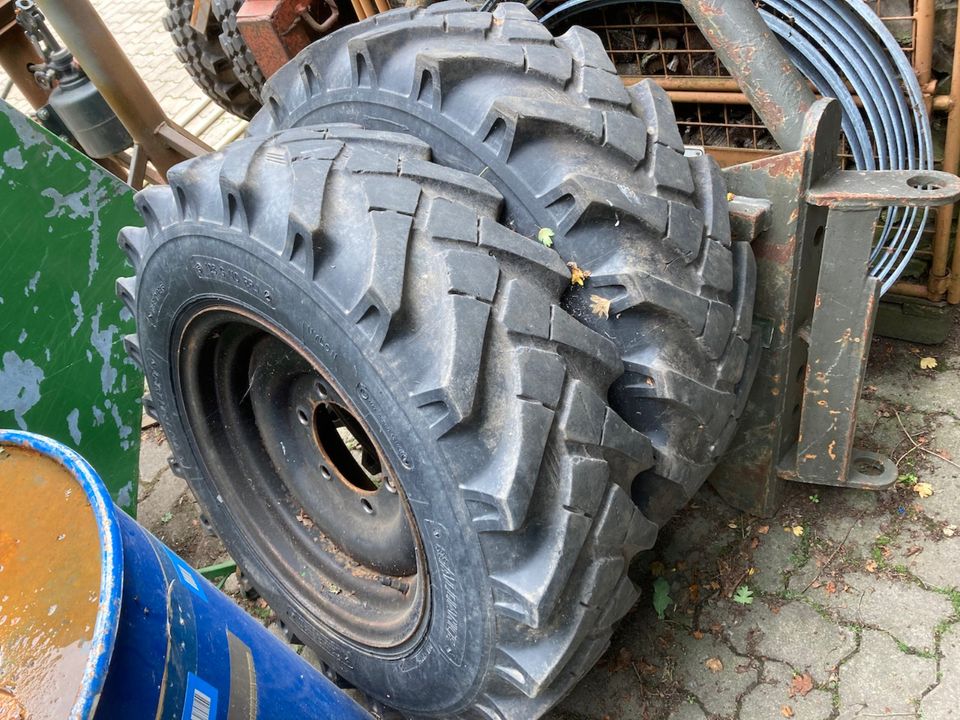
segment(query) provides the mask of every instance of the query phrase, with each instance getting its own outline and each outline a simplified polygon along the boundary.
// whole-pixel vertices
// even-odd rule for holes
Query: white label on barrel
[[[211,685],[192,673],[188,671],[187,685],[185,696],[182,720],[211,720],[216,718],[218,694],[217,690]]]

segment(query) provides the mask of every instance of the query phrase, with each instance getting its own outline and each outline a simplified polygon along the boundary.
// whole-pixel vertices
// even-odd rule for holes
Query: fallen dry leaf
[[[781,712],[782,717],[786,718],[790,718],[794,717],[794,712],[791,706],[787,705],[782,705],[780,712]]]
[[[906,557],[911,557],[918,554],[924,550],[921,546],[912,546],[905,552]]]
[[[804,532],[804,528],[802,526],[798,525],[792,528],[792,533],[796,536],[798,537],[803,536]]]
[[[579,268],[576,262],[570,262],[566,263],[570,270],[571,276],[571,285],[578,285],[582,287],[586,279],[591,275],[590,271]]]
[[[808,672],[801,675],[795,675],[792,679],[788,695],[791,699],[797,696],[806,696],[813,688],[813,681],[812,677]]]
[[[824,589],[829,594],[835,594],[837,591],[837,587],[835,581],[828,581]]]
[[[705,663],[705,667],[715,674],[720,672],[723,670],[723,666],[722,661],[718,658],[709,658]]]
[[[699,630],[694,630],[691,634],[694,639],[699,640],[703,638],[704,637],[704,633],[698,629]]]
[[[876,572],[877,568],[877,563],[874,559],[870,559],[866,561],[864,568],[869,572],[872,573]]]
[[[913,486],[913,490],[917,493],[920,498],[928,498],[934,494],[933,486],[929,483],[925,482],[920,482]]]
[[[759,545],[760,541],[758,537],[753,537],[750,544],[751,549],[757,549]]]
[[[609,314],[611,305],[611,300],[598,295],[591,295],[590,299],[591,305],[591,312],[601,318],[609,318]]]
[[[769,526],[768,525],[764,525],[757,528],[757,532],[762,535],[764,535],[768,534],[769,530]]]
[[[930,369],[935,369],[938,365],[938,361],[933,357],[924,357],[920,359],[919,365],[921,369],[927,370]]]
[[[944,527],[942,531],[943,535],[947,537],[953,537],[956,533],[958,529],[956,525],[949,525]]]

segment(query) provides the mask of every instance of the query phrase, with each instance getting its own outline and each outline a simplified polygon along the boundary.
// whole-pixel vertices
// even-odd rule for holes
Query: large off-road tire
[[[436,162],[487,178],[506,198],[501,222],[531,238],[542,228],[555,229],[554,246],[564,260],[592,273],[583,287],[569,287],[562,304],[567,311],[617,344],[626,371],[611,390],[611,405],[655,446],[656,467],[636,479],[634,497],[652,519],[661,523],[696,491],[732,438],[753,374],[748,363],[756,267],[749,244],[731,242],[725,185],[716,164],[707,156],[687,158],[667,95],[650,81],[624,88],[597,35],[578,27],[555,39],[522,4],[501,4],[491,13],[478,13],[462,0],[452,0],[421,9],[398,9],[343,29],[309,47],[267,81],[263,109],[250,124],[251,135],[323,122],[354,122],[370,128],[406,131],[431,145]]]
[[[211,21],[205,33],[198,32],[189,24],[194,0],[166,0],[168,11],[163,21],[174,42],[176,56],[193,80],[209,98],[228,111],[244,119],[250,119],[259,108],[259,102],[241,82],[230,59],[220,43],[221,25],[217,22]]]
[[[236,76],[256,101],[260,102],[261,92],[265,78],[251,51],[239,30],[237,22],[237,13],[245,0],[213,0],[213,12],[222,29],[219,38],[220,45],[233,67]]]
[[[653,544],[657,530],[629,498],[629,480],[653,464],[651,444],[606,405],[608,387],[622,369],[614,344],[570,316],[557,304],[570,276],[555,252],[496,223],[502,198],[486,180],[430,163],[428,145],[408,136],[333,125],[243,140],[220,152],[184,163],[170,172],[170,187],[151,187],[136,196],[147,229],[125,229],[119,238],[137,273],[118,282],[118,292],[136,317],[138,331],[125,342],[149,382],[148,410],[160,419],[173,453],[172,467],[187,479],[223,541],[287,628],[312,647],[336,672],[383,703],[411,717],[535,719],[574,685],[608,646],[612,626],[638,597],[626,571],[632,555]],[[360,446],[344,454],[345,430]]]

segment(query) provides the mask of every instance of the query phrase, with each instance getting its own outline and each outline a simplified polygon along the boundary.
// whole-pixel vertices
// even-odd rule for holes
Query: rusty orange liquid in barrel
[[[54,460],[27,448],[0,445],[0,720],[66,720],[74,704],[92,643],[101,582],[100,544],[96,522],[85,493],[70,473]]]

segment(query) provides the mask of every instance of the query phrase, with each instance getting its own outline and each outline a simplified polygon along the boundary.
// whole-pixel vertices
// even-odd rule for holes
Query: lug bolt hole
[[[360,502],[364,510],[369,514],[374,514],[374,510],[370,502],[366,498],[362,498]]]
[[[384,479],[383,485],[387,491],[393,494],[397,492],[395,487],[390,479]]]
[[[302,407],[297,409],[297,415],[299,420],[301,424],[305,426],[310,423],[310,415],[306,409]]]
[[[328,396],[328,391],[326,387],[323,383],[317,382],[315,388],[317,393],[321,399],[326,399]]]
[[[328,480],[332,479],[332,475],[329,469],[325,466],[321,466],[320,470],[323,477]]]

